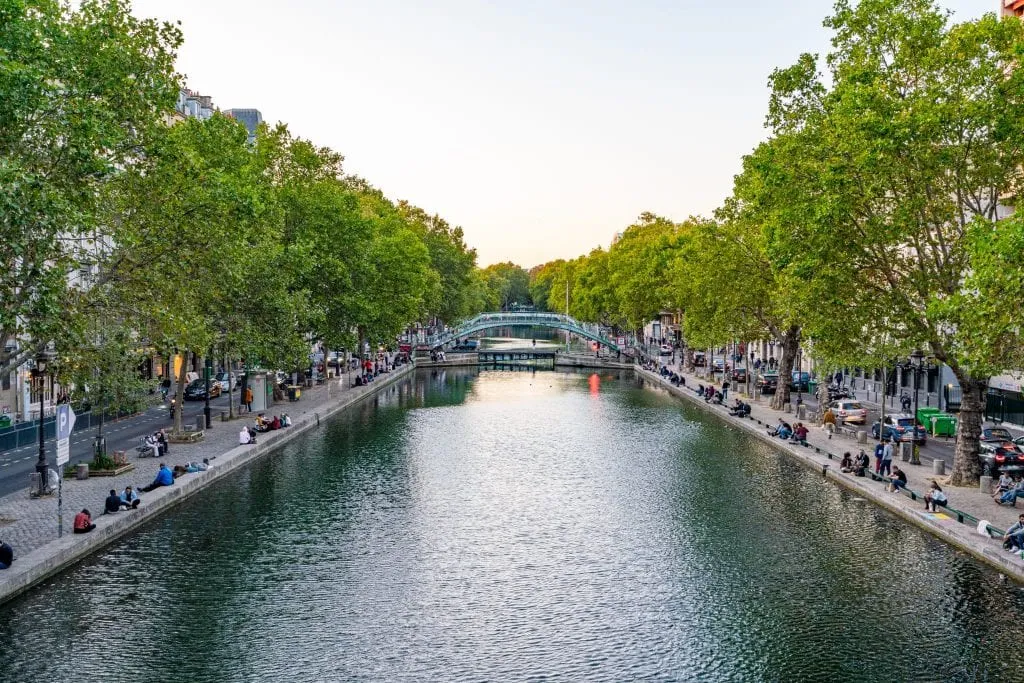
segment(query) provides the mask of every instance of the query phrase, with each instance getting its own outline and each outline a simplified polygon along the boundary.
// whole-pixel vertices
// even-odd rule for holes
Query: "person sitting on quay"
[[[150,492],[160,487],[173,485],[174,481],[174,476],[170,468],[167,467],[165,463],[161,462],[157,475],[152,483],[140,489],[141,491]]]
[[[725,398],[725,394],[721,391],[714,392],[713,390],[714,395],[711,403],[718,405],[723,405]]]
[[[836,427],[836,418],[834,413],[830,407],[825,410],[825,411],[822,417],[822,426],[828,433],[828,438],[831,439]]]
[[[156,434],[156,438],[159,446],[161,447],[162,451],[161,457],[166,456],[169,452],[169,443],[164,429],[160,429]]]
[[[907,487],[907,476],[898,466],[894,466],[892,471],[890,483],[887,490],[891,492],[898,492]]]
[[[840,471],[844,473],[852,473],[854,469],[852,454],[847,450],[843,455],[840,465]]]
[[[1006,504],[1016,507],[1016,501],[1018,497],[1024,497],[1024,478],[1022,478],[1013,485],[1002,494],[997,494],[993,497],[994,501],[1001,505]]]
[[[292,426],[292,421],[290,417],[286,414],[282,412],[281,419],[281,423],[282,427],[288,427]]]
[[[797,423],[796,427],[793,431],[792,440],[796,443],[805,446],[809,445],[807,443],[808,428],[801,423]]]
[[[932,481],[929,490],[924,497],[925,509],[933,512],[937,512],[937,507],[946,507],[948,503],[948,498],[936,481]]]
[[[13,548],[7,542],[0,540],[0,570],[6,569],[10,568],[14,560]]]
[[[270,423],[265,419],[264,414],[260,413],[255,419],[254,424],[255,429],[258,433],[262,433],[270,431]]]
[[[121,505],[124,509],[136,509],[140,506],[141,501],[137,493],[134,491],[132,486],[128,485],[125,488],[120,497]]]
[[[73,524],[73,532],[76,534],[81,534],[88,533],[94,530],[96,526],[91,519],[91,514],[88,509],[84,509],[75,516]]]
[[[1017,522],[1007,530],[1003,537],[1003,547],[1012,552],[1018,550],[1024,550],[1024,514],[1020,514]]]
[[[792,434],[792,427],[786,422],[782,418],[778,418],[777,425],[773,428],[768,430],[768,434],[783,439],[788,439]]]
[[[998,480],[994,482],[992,491],[993,495],[1000,495],[1011,489],[1015,484],[1011,476],[1007,472],[1002,472]]]
[[[202,462],[197,464],[198,471],[207,471],[213,468],[213,465],[210,463],[208,458],[204,458]]]
[[[270,426],[270,430],[277,430],[281,429],[281,422],[279,416],[275,415],[272,420]]]
[[[864,477],[870,464],[870,459],[863,449],[861,449],[855,461],[854,472],[855,476],[860,477]]]
[[[251,435],[247,426],[243,425],[239,433],[239,445],[245,445],[255,443],[255,441]]]
[[[117,493],[115,489],[111,489],[104,503],[104,514],[111,514],[121,511],[122,503],[121,497]]]

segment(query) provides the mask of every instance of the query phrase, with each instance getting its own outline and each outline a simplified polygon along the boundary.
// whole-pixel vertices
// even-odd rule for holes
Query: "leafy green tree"
[[[273,277],[280,262],[281,220],[258,155],[252,152],[244,126],[226,116],[216,115],[208,120],[190,119],[165,129],[148,149],[145,167],[122,173],[111,186],[111,203],[119,232],[110,258],[104,265],[104,275],[123,291],[122,298],[134,307],[130,312],[143,335],[159,349],[176,350],[184,356],[178,376],[178,406],[182,400],[190,357],[210,352],[218,341],[238,331],[228,327],[245,319],[253,326],[240,329],[251,334],[254,327],[285,330],[285,339],[294,334],[295,320],[287,316],[287,286]],[[181,431],[181,411],[177,412],[175,430]],[[241,344],[255,341],[231,337]]]
[[[841,282],[848,303],[840,307],[819,306],[831,319],[847,318],[849,326],[833,325],[814,337],[825,348],[883,347],[889,335],[912,348],[919,345],[954,371],[963,390],[952,482],[965,485],[978,480],[977,451],[988,377],[1018,363],[1019,325],[999,326],[1000,317],[981,317],[972,306],[988,309],[1018,306],[1019,299],[1003,299],[989,266],[999,261],[983,243],[1012,244],[1012,228],[996,224],[1000,195],[1017,189],[1024,160],[1024,122],[1018,114],[1024,99],[1024,72],[1017,67],[1024,49],[1024,28],[1018,20],[993,17],[950,26],[948,14],[928,0],[840,0],[826,24],[834,33],[826,77],[818,73],[814,56],[804,55],[795,66],[774,73],[769,122],[775,134],[799,136],[805,149],[805,171],[816,179],[813,217],[788,237],[809,264],[843,263]],[[981,301],[971,287],[982,284],[993,298]],[[1013,264],[1014,277],[1023,277],[1021,264]]]
[[[427,314],[449,323],[462,319],[471,312],[471,278],[476,265],[476,251],[466,245],[461,227],[452,227],[440,216],[428,214],[421,209],[404,202],[398,202],[398,210],[409,226],[417,233],[429,251],[431,267],[441,279],[437,300],[427,302]]]
[[[175,26],[133,17],[125,0],[84,0],[73,5],[52,0],[0,0],[0,285],[0,373],[8,373],[53,340],[60,350],[67,346],[65,332],[79,313],[81,291],[69,287],[68,273],[95,261],[94,248],[106,240],[111,226],[100,221],[102,189],[112,176],[139,163],[139,150],[173,105],[179,85],[172,66],[182,37]],[[7,342],[30,340],[11,351]]]
[[[486,279],[488,291],[487,303],[495,307],[491,310],[508,310],[512,304],[532,304],[529,287],[530,281],[529,273],[523,268],[510,262],[492,264],[482,270]]]

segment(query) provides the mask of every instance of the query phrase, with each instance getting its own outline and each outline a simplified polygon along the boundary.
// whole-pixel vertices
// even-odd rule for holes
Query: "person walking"
[[[888,441],[883,448],[882,460],[879,472],[888,477],[891,473],[891,469],[894,452],[893,441]]]
[[[874,450],[875,464],[874,469],[877,474],[881,471],[881,466],[885,445],[881,439],[876,445]]]
[[[828,433],[828,438],[831,439],[836,427],[836,417],[830,406],[825,411],[822,417],[822,426]]]

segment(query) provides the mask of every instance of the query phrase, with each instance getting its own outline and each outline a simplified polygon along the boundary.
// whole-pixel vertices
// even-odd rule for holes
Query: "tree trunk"
[[[816,414],[816,420],[821,425],[824,414],[829,402],[828,399],[829,394],[828,383],[820,380],[817,388],[818,408]]]
[[[950,481],[953,486],[969,486],[978,484],[980,464],[978,454],[981,431],[988,387],[988,379],[979,379],[957,372],[957,377],[961,387],[962,399],[958,422],[953,467]]]
[[[224,366],[228,379],[228,395],[229,419],[233,420],[236,417],[233,403],[233,384],[232,380],[233,374],[232,366],[229,359],[226,355],[224,358]]]
[[[694,353],[691,348],[687,347],[685,351],[684,359],[684,365],[686,370],[693,373],[694,367]]]
[[[178,378],[177,377],[176,396],[174,426],[174,432],[180,434],[183,430],[183,421],[184,393],[189,364],[191,361],[191,352],[185,351],[182,356],[182,360]]]
[[[790,382],[799,344],[800,328],[792,325],[780,336],[781,346],[781,356],[778,367],[778,380],[776,392],[770,404],[771,409],[780,410],[790,402]]]

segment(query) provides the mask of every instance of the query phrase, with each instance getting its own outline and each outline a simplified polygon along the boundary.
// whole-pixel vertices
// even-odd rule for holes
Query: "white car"
[[[668,356],[673,355],[673,349],[669,344],[664,344],[660,346],[660,355],[664,356]]]
[[[225,392],[233,391],[237,384],[237,380],[235,373],[219,372],[215,376],[215,381],[220,383],[222,391]]]
[[[835,415],[837,422],[848,423],[865,424],[867,417],[867,410],[859,401],[853,400],[838,400],[831,403],[829,407]]]

